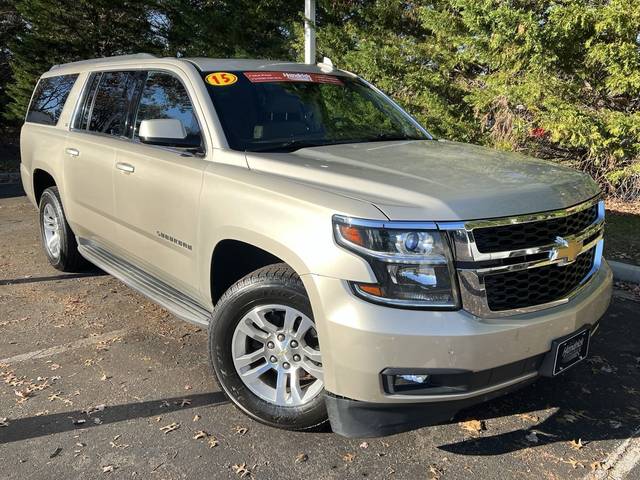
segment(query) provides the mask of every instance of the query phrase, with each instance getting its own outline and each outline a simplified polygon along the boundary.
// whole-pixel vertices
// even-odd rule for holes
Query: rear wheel
[[[315,427],[325,422],[327,418],[323,394],[322,362],[317,334],[308,298],[300,279],[291,268],[283,263],[262,268],[245,277],[231,287],[222,297],[215,309],[209,334],[209,350],[211,363],[220,386],[234,404],[255,419],[263,423],[281,428],[300,430]]]
[[[41,195],[39,206],[39,213],[41,236],[45,252],[50,263],[53,267],[61,271],[68,272],[78,271],[86,267],[86,260],[78,253],[76,238],[66,220],[57,187],[48,187]]]

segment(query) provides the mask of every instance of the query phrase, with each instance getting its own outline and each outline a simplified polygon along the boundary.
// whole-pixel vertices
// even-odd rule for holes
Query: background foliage
[[[608,192],[627,199],[640,197],[640,0],[414,0],[318,0],[318,56],[328,55],[340,68],[355,71],[393,96],[436,135],[511,150],[523,150],[534,155],[570,163],[592,174]],[[38,75],[56,63],[101,56],[142,51],[165,55],[302,59],[302,0],[92,0],[0,0],[0,52],[3,62],[0,71],[0,102],[6,122],[19,123]]]

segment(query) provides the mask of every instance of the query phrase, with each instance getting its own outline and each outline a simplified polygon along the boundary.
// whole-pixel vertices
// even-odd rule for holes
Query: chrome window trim
[[[116,139],[122,141],[155,149],[160,149],[171,152],[183,157],[191,157],[206,158],[210,151],[204,129],[200,126],[203,124],[204,115],[199,111],[200,107],[193,101],[194,97],[187,87],[185,82],[181,76],[173,70],[161,68],[151,68],[144,66],[141,67],[111,68],[87,71],[87,77],[80,93],[80,97],[75,106],[68,130],[69,132],[92,135],[104,138]],[[122,71],[139,71],[148,73],[153,72],[165,73],[175,76],[180,82],[185,89],[193,107],[200,128],[203,145],[203,152],[196,154],[191,153],[182,148],[145,144],[135,138],[135,131],[132,132],[132,137],[124,136],[116,136],[101,132],[97,132],[86,129],[74,128],[76,118],[79,113],[79,105],[82,104],[86,90],[90,85],[89,80],[93,74],[102,74],[106,72],[119,72]],[[93,110],[93,104],[95,100],[95,94],[92,103],[91,110]],[[139,107],[140,97],[137,102]]]

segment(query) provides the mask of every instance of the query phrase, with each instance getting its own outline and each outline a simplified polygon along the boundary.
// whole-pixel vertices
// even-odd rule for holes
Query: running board
[[[128,262],[114,255],[90,240],[78,238],[78,249],[82,256],[106,272],[117,278],[125,284],[166,309],[179,318],[202,327],[208,328],[211,312],[190,297],[152,276]]]

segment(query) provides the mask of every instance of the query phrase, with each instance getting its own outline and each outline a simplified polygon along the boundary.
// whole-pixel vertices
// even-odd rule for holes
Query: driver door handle
[[[78,149],[74,148],[66,148],[65,151],[68,155],[74,157],[78,157],[80,153]]]
[[[118,162],[115,167],[125,173],[134,173],[135,169],[135,167],[134,166],[127,163]]]

